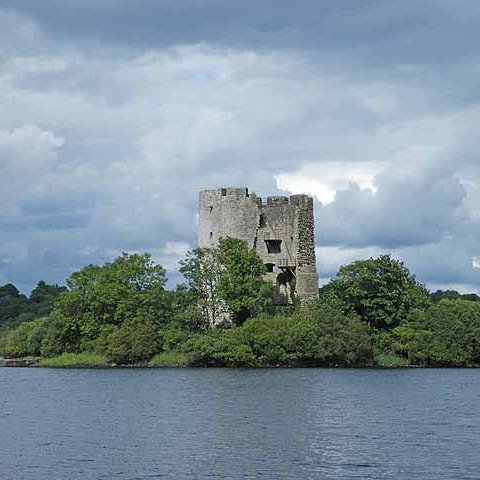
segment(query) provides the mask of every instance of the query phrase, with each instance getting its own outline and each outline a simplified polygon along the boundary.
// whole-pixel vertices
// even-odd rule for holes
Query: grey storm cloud
[[[177,261],[196,241],[198,189],[224,185],[247,185],[262,195],[306,192],[315,195],[318,266],[323,282],[344,262],[388,252],[403,260],[427,285],[479,291],[480,255],[479,87],[480,61],[476,46],[480,38],[480,5],[464,0],[351,0],[232,2],[216,0],[89,0],[65,2],[58,0],[0,0],[0,283],[11,281],[27,291],[40,279],[58,283],[82,265],[110,260],[121,251],[148,251],[168,269],[172,284],[178,280]]]

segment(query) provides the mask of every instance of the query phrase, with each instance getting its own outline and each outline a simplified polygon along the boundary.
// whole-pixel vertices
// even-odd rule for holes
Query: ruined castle
[[[245,240],[250,248],[256,251],[263,261],[267,270],[267,277],[275,286],[275,303],[282,305],[291,304],[295,296],[303,303],[318,295],[318,286],[316,268],[314,233],[313,199],[307,195],[300,195],[268,197],[265,201],[254,193],[250,194],[247,188],[219,188],[199,192],[199,248],[208,248],[216,246],[221,237],[232,237]]]

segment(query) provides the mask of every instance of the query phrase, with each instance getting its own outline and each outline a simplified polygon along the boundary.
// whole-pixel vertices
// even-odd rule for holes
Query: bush
[[[433,305],[426,310],[414,312],[410,317],[408,322],[394,329],[390,337],[390,350],[407,358],[413,364],[428,366],[467,366],[480,365],[480,303],[463,300],[442,300],[437,304]]]
[[[192,337],[192,333],[186,330],[179,328],[174,327],[170,328],[164,328],[160,330],[158,334],[160,343],[163,350],[168,351],[175,350],[181,347],[188,339]]]
[[[309,348],[315,348],[312,352],[314,359],[329,365],[356,366],[369,365],[373,360],[373,343],[370,328],[353,313],[344,314],[337,306],[319,301],[311,305],[309,312],[309,320],[314,325],[313,333],[317,343],[307,340],[310,333],[307,329],[302,339]]]
[[[83,338],[81,345],[81,351],[92,352],[100,354],[106,354],[108,349],[108,344],[110,335],[114,333],[118,328],[114,325],[110,324],[106,324],[98,328],[98,331],[96,336],[92,338]]]
[[[248,320],[242,326],[229,330],[218,330],[196,337],[185,344],[184,351],[190,355],[194,365],[240,367],[271,366],[332,366],[367,365],[372,363],[373,349],[368,327],[353,315],[345,315],[335,308],[327,305],[314,304],[307,314],[287,317],[283,316],[268,317],[263,316]]]
[[[115,331],[108,337],[107,355],[113,362],[121,364],[133,364],[147,361],[155,355],[159,350],[159,338],[155,324],[152,320],[141,317],[135,317],[135,318],[127,320]]]
[[[401,356],[393,354],[385,353],[380,353],[375,356],[375,363],[377,366],[388,367],[404,367],[408,366],[408,360]]]
[[[53,357],[65,353],[77,353],[80,351],[81,339],[81,328],[79,322],[74,318],[67,317],[55,311],[48,317],[46,324],[45,333],[42,339],[41,348],[41,355],[45,357]]]
[[[2,353],[7,357],[15,358],[27,356],[40,356],[42,339],[44,335],[46,322],[45,319],[40,319],[24,323],[15,328],[8,331],[2,343]]]

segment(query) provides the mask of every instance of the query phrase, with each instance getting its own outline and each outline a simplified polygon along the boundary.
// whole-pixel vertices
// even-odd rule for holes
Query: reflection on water
[[[478,479],[480,470],[480,370],[340,370],[307,369],[233,370],[225,369],[65,370],[0,368],[0,430],[2,437],[0,448],[0,478],[13,480],[193,478],[230,479]]]

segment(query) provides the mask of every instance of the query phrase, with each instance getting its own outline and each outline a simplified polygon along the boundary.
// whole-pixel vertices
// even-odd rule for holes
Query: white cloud
[[[104,261],[123,250],[149,250],[171,270],[189,245],[196,245],[197,190],[219,185],[245,185],[263,196],[280,192],[309,193],[315,196],[319,268],[321,276],[333,275],[343,263],[389,251],[402,259],[427,282],[473,285],[478,281],[478,268],[472,268],[478,249],[480,213],[480,177],[478,171],[478,130],[480,110],[474,97],[450,98],[458,83],[429,65],[387,62],[387,68],[355,69],[355,59],[338,50],[314,52],[275,48],[263,49],[186,44],[137,50],[115,45],[105,47],[80,44],[74,49],[55,43],[32,19],[0,10],[0,106],[0,259],[0,277],[26,286],[44,276],[57,282],[84,263]],[[476,84],[478,65],[455,65],[465,91]]]
[[[321,161],[318,163],[312,163],[304,164],[300,169],[293,173],[281,173],[275,176],[277,187],[281,190],[296,194],[306,193],[316,197],[318,201],[325,205],[331,204],[335,200],[337,191],[348,189],[351,183],[355,183],[363,190],[369,190],[374,194],[377,190],[375,180],[376,176],[387,168],[386,162],[335,162]]]
[[[472,268],[476,269],[480,269],[480,257],[473,257],[472,260]]]

